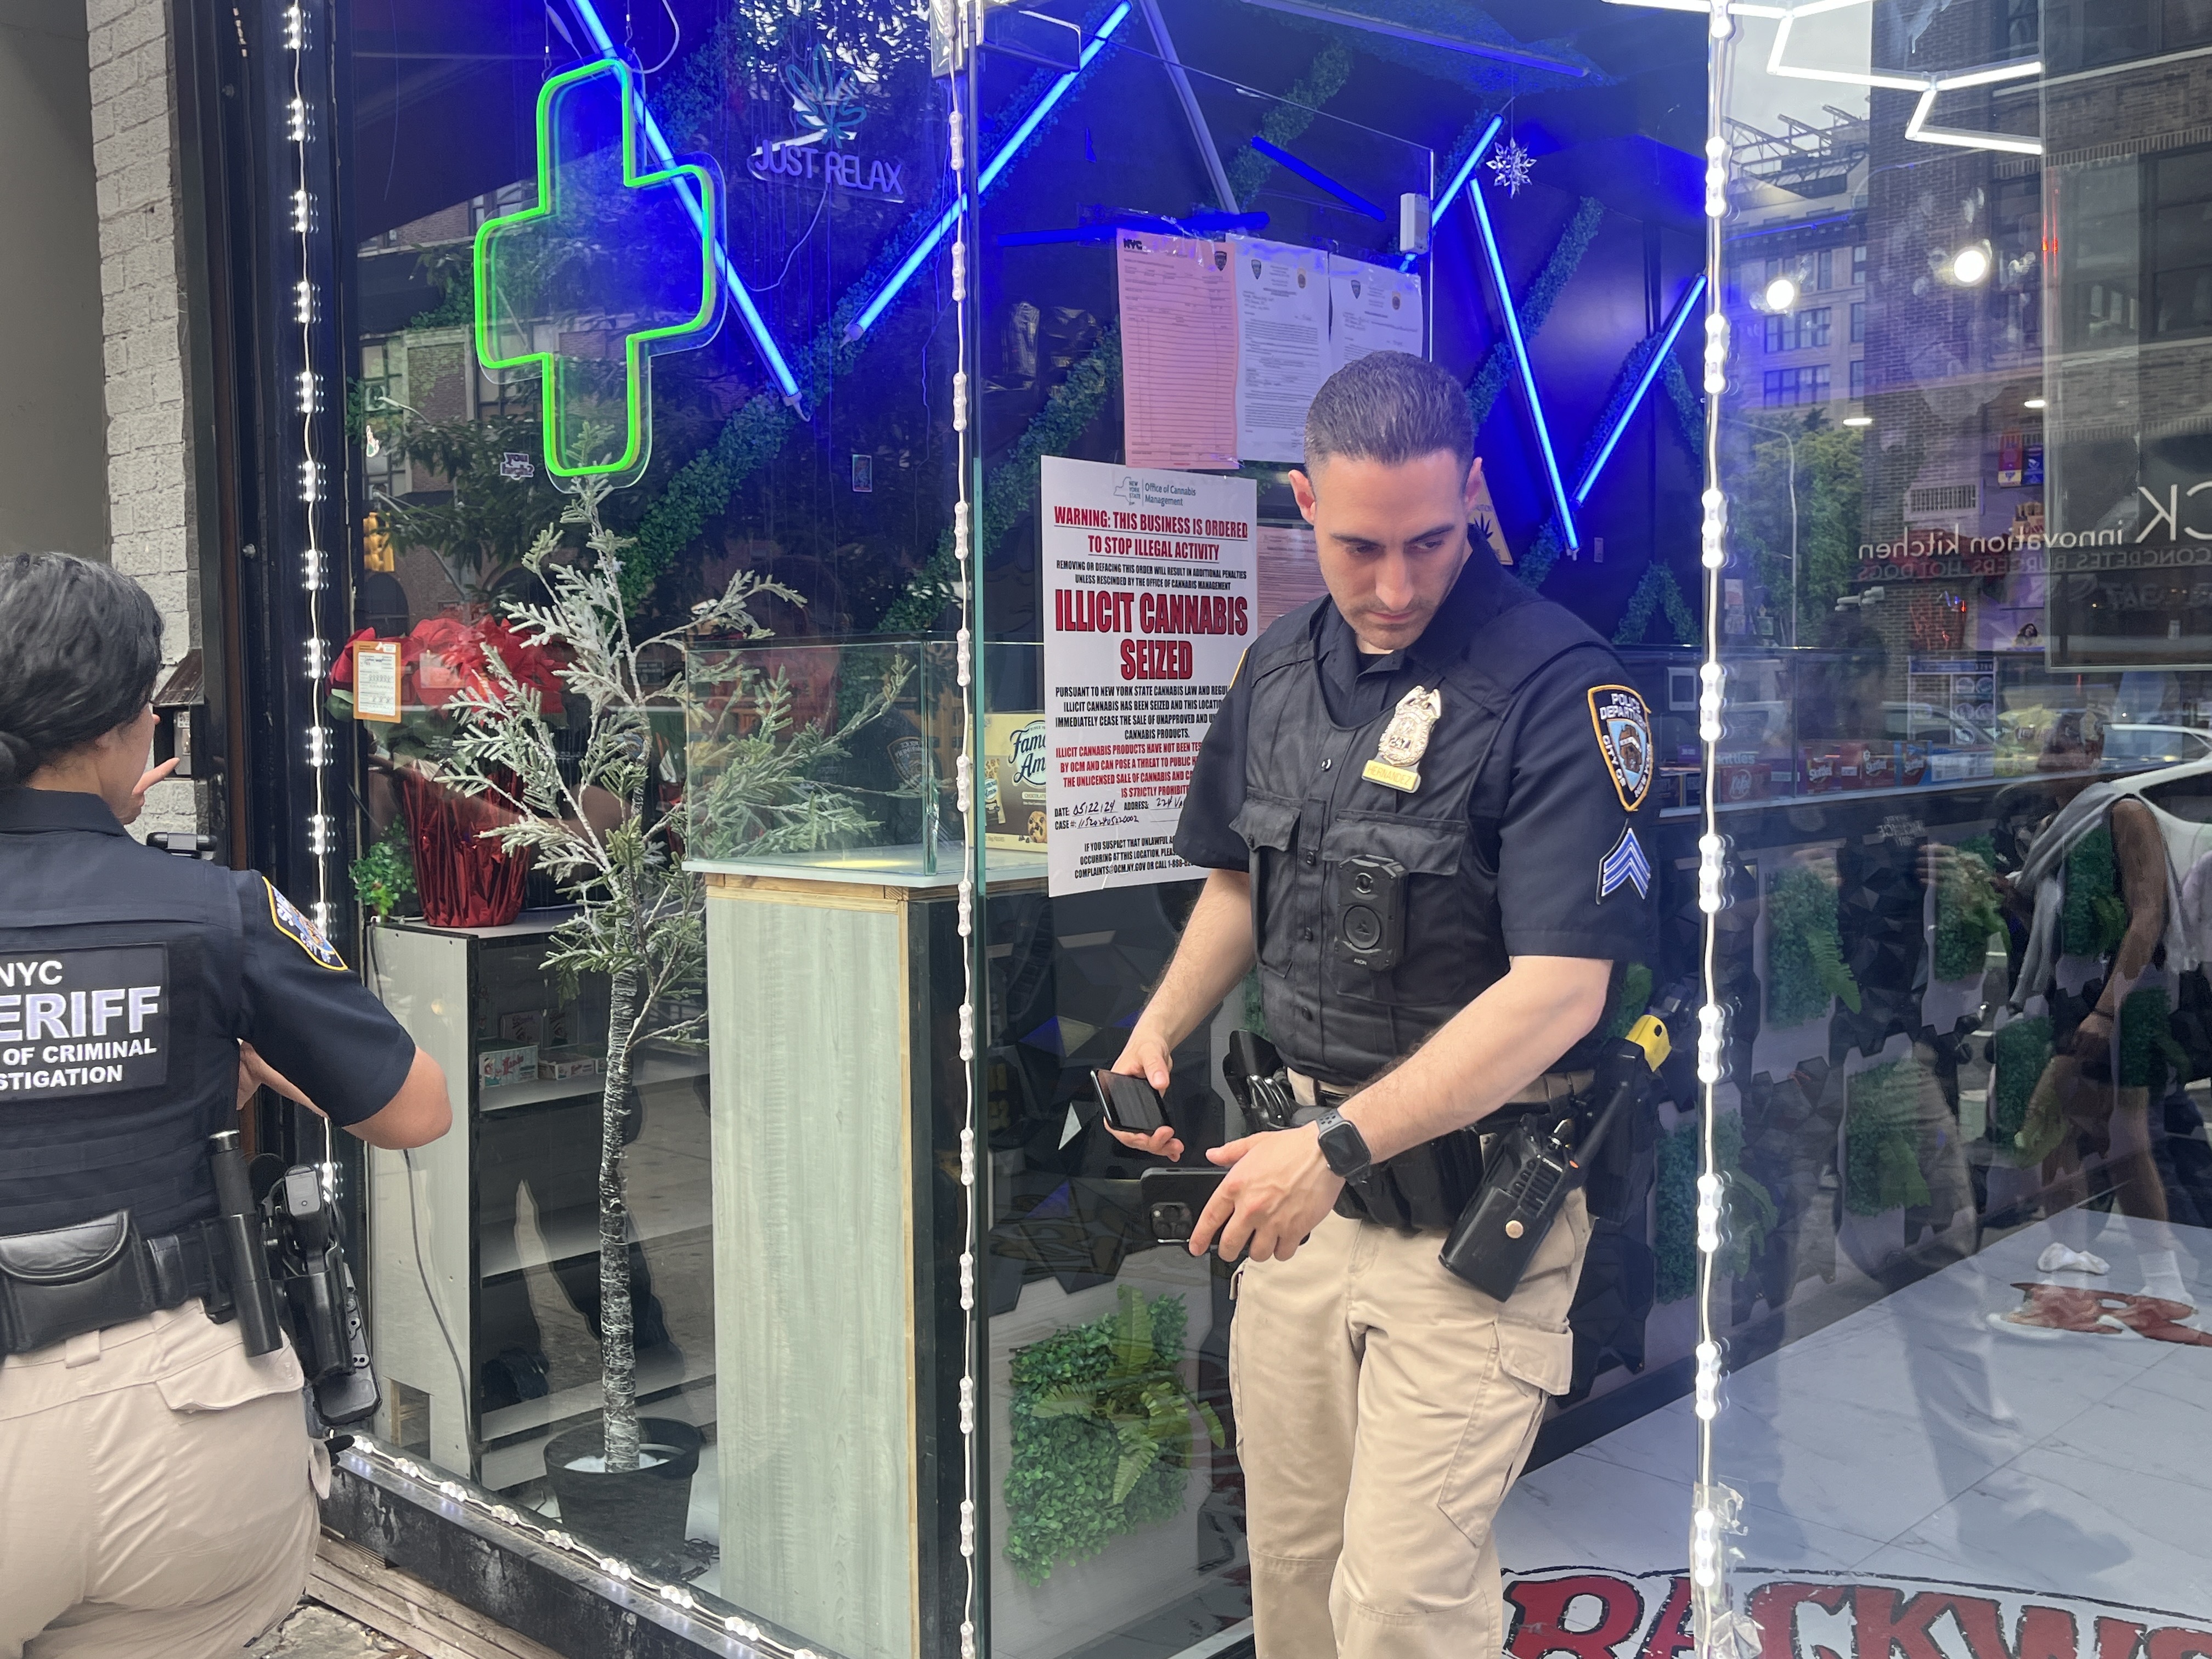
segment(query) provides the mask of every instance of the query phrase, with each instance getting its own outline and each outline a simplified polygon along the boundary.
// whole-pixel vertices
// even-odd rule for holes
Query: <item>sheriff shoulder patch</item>
[[[1654,774],[1651,720],[1644,699],[1633,688],[1619,685],[1601,685],[1589,690],[1589,702],[1596,739],[1624,809],[1633,812],[1649,793]]]
[[[1624,884],[1633,884],[1638,897],[1647,895],[1652,878],[1651,866],[1632,827],[1624,830],[1623,836],[1601,862],[1597,896],[1601,902]]]
[[[264,878],[264,886],[268,893],[272,921],[277,930],[297,943],[307,955],[324,968],[340,972],[349,971],[345,962],[310,918]]]

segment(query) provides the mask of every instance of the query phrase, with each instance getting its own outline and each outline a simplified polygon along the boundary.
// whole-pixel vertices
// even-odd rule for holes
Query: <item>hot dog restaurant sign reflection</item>
[[[1759,1629],[1759,1659],[2212,1659],[2212,1620],[2152,1608],[2029,1590],[1856,1572],[1772,1571],[1737,1576],[1735,1605]],[[1514,1576],[1506,1585],[1510,1628],[1506,1659],[1686,1659],[1694,1652],[1689,1579],[1680,1572],[1631,1575],[1590,1568],[1565,1568]],[[2175,1584],[2170,1601],[2187,1597],[2186,1587]]]

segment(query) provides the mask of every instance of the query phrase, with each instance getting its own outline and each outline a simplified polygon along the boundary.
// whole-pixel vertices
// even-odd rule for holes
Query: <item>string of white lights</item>
[[[307,850],[313,861],[314,896],[310,908],[318,927],[327,933],[332,924],[331,856],[337,849],[337,834],[329,799],[329,769],[337,759],[334,733],[321,718],[322,683],[333,665],[331,645],[323,630],[322,599],[328,588],[328,562],[317,531],[327,491],[317,445],[317,418],[321,408],[321,379],[313,368],[313,331],[318,319],[312,241],[319,223],[318,204],[310,177],[310,143],[314,118],[307,100],[307,53],[311,21],[303,0],[295,0],[283,14],[292,94],[288,110],[288,134],[295,161],[291,225],[300,257],[294,314],[300,341],[300,368],[295,377],[296,408],[301,427],[300,494],[307,533],[298,574],[305,591],[307,625],[304,668],[311,684],[311,714],[305,737],[313,805],[306,825]]]
[[[955,8],[957,43],[949,86],[948,136],[951,175],[967,211],[960,212],[949,260],[957,356],[951,404],[957,462],[954,544],[957,577],[957,678],[961,697],[961,748],[956,767],[957,798],[963,824],[963,860],[958,890],[957,928],[963,958],[963,1000],[957,1017],[964,1093],[958,1152],[963,1212],[958,1267],[963,1355],[957,1406],[963,1489],[957,1530],[964,1582],[958,1647],[961,1659],[975,1659],[981,1577],[976,1554],[979,1481],[976,1367],[981,1340],[976,1310],[976,1249],[980,1239],[975,1127],[982,1117],[976,1042],[979,941],[974,937],[984,872],[975,787],[975,746],[978,670],[973,629],[981,615],[974,565],[972,482],[977,434],[971,430],[969,368],[970,342],[977,319],[972,315],[970,239],[980,218],[980,190],[969,173],[972,134],[966,130],[972,82],[963,82],[982,35],[985,0],[965,0]]]
[[[1723,571],[1727,561],[1727,502],[1719,476],[1721,402],[1727,389],[1729,331],[1724,307],[1723,222],[1728,210],[1729,149],[1724,125],[1726,69],[1735,27],[1728,0],[1711,0],[1708,8],[1708,127],[1705,204],[1707,287],[1704,388],[1706,394],[1701,556],[1704,580],[1705,657],[1699,671],[1698,729],[1703,765],[1703,825],[1698,844],[1698,904],[1701,914],[1700,1005],[1696,1056],[1700,1109],[1701,1152],[1697,1206],[1698,1324],[1693,1407],[1697,1423],[1697,1474],[1692,1501],[1689,1558],[1696,1659],[1733,1659],[1723,1637],[1732,1612],[1726,1579],[1720,1510],[1714,1501],[1714,1420],[1718,1413],[1722,1356],[1712,1315],[1721,1216],[1715,1127],[1727,1016],[1717,998],[1717,918],[1728,902],[1728,848],[1717,823],[1717,756],[1723,729],[1724,671],[1722,662]]]
[[[337,750],[333,729],[323,720],[323,683],[333,666],[331,647],[323,629],[323,598],[328,588],[328,562],[317,530],[327,492],[315,439],[321,405],[321,379],[314,369],[313,331],[318,320],[312,240],[319,227],[318,203],[311,184],[310,146],[314,118],[307,99],[309,19],[305,0],[294,0],[283,15],[292,93],[287,112],[287,133],[295,161],[291,225],[298,246],[298,278],[295,286],[295,321],[299,331],[300,365],[295,380],[296,411],[301,422],[300,489],[306,536],[298,574],[306,594],[307,629],[304,669],[310,684],[308,724],[304,736],[313,801],[306,825],[307,848],[313,861],[314,895],[309,908],[317,927],[327,935],[332,924],[331,860],[337,845],[336,822],[331,809],[329,776]],[[329,1121],[319,1119],[322,1149],[319,1176],[326,1196],[335,1198],[337,1175]]]

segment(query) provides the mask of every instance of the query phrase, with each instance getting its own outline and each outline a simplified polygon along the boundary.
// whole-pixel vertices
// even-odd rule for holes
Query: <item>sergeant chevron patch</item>
[[[1625,884],[1632,884],[1639,897],[1647,895],[1652,875],[1651,866],[1632,827],[1625,829],[1621,838],[1601,862],[1597,896],[1601,901]]]

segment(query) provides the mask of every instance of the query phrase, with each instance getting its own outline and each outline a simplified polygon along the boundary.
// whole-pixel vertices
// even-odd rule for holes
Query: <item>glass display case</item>
[[[701,870],[757,866],[957,882],[967,836],[957,781],[963,734],[960,646],[951,638],[873,636],[830,642],[695,641],[685,653],[686,840],[690,860]],[[984,647],[975,678],[988,690],[980,766],[980,832],[1000,873],[1025,874],[1045,856],[1043,725],[1036,647],[1017,643]]]

